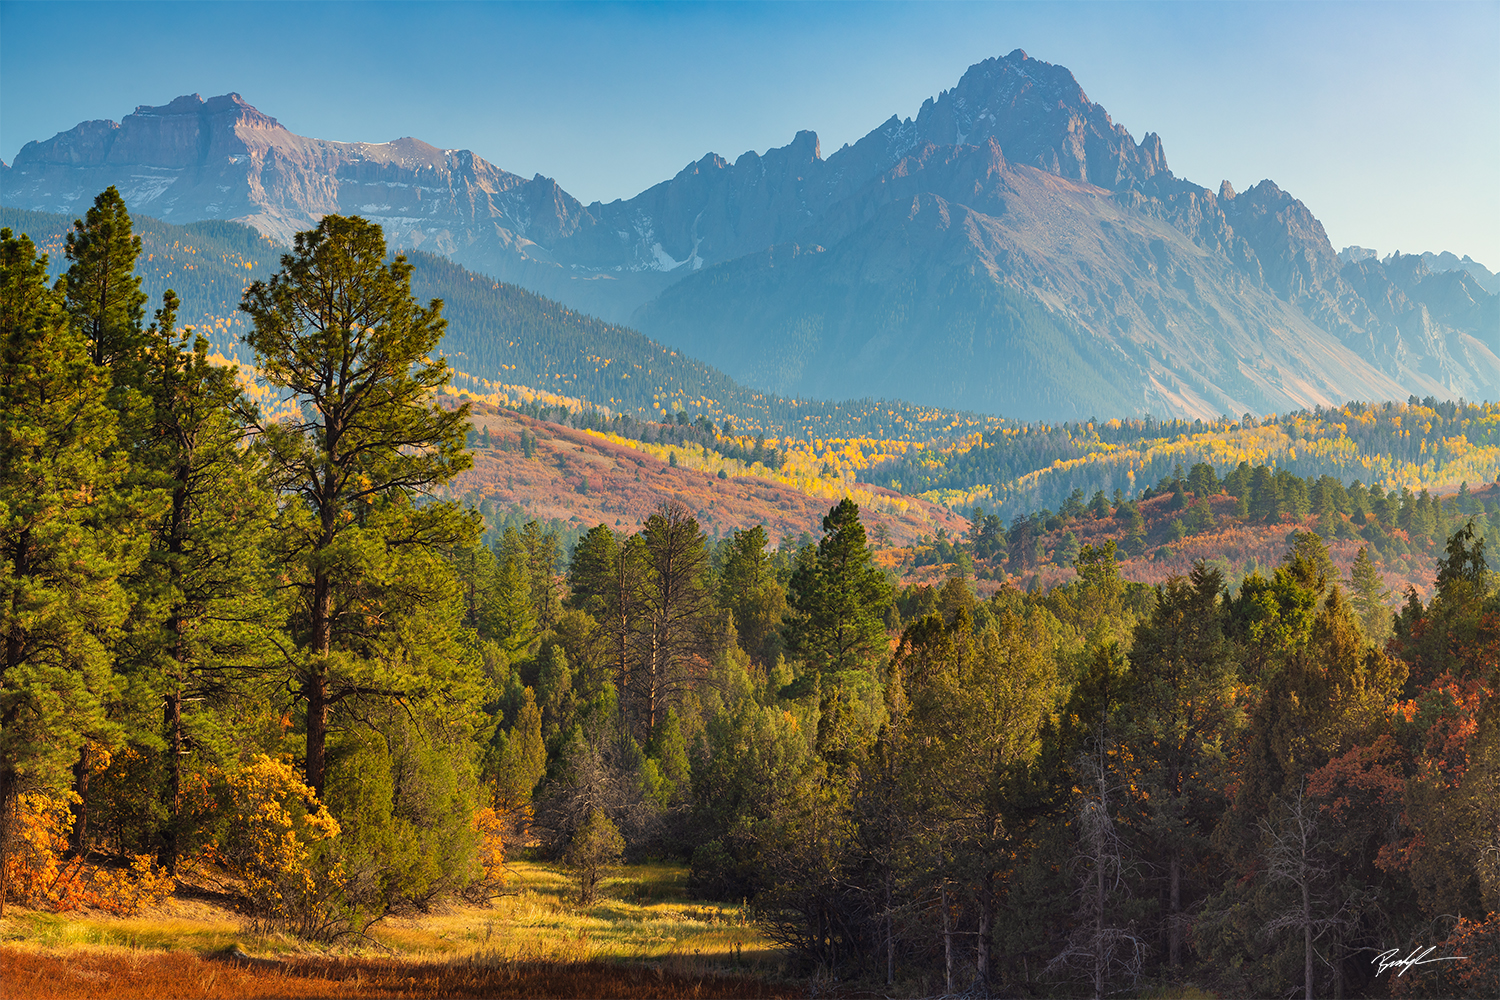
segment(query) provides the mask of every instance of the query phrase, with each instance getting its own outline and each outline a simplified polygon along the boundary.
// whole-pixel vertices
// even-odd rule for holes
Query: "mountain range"
[[[1213,191],[1172,175],[1158,135],[1137,140],[1085,94],[1071,72],[1018,51],[971,66],[954,88],[926,101],[913,119],[896,116],[825,158],[815,134],[801,131],[785,146],[729,160],[711,153],[632,199],[584,205],[547,178],[512,175],[466,150],[441,150],[410,137],[376,145],[299,137],[234,94],[139,108],[120,122],[92,121],[26,147],[0,174],[0,202],[17,208],[78,214],[104,186],[117,185],[132,210],[177,223],[203,219],[241,220],[282,243],[326,213],[360,214],[382,224],[392,245],[434,253],[614,323],[625,323],[764,392],[825,398],[900,397],[917,403],[1041,419],[1140,414],[1195,417],[1274,411],[1359,399],[1500,396],[1500,300],[1490,271],[1455,255],[1338,254],[1310,209],[1269,180],[1237,193],[1226,181]]]

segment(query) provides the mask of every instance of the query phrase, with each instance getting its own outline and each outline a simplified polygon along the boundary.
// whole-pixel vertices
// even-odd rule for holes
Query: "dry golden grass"
[[[374,939],[403,954],[436,958],[486,956],[511,961],[587,962],[592,961],[683,960],[726,971],[750,968],[772,972],[781,958],[737,906],[692,901],[685,892],[686,869],[673,865],[636,865],[604,883],[601,899],[593,906],[581,909],[571,902],[573,887],[561,873],[547,866],[524,862],[511,864],[507,893],[490,908],[456,908],[447,912],[388,919],[371,931]]]
[[[511,864],[506,894],[489,907],[457,906],[436,912],[389,917],[372,928],[366,938],[317,947],[283,935],[250,935],[233,912],[205,903],[177,898],[141,916],[125,918],[93,913],[50,914],[15,909],[0,925],[0,998],[289,997],[758,997],[802,995],[805,986],[784,983],[785,960],[744,916],[740,908],[693,901],[685,893],[686,869],[671,865],[634,865],[606,883],[599,903],[583,909],[571,903],[572,887],[562,874],[545,865],[522,862]]]
[[[0,946],[0,998],[19,1000],[89,1000],[106,997],[121,1000],[186,1000],[190,998],[466,998],[559,997],[681,998],[796,997],[803,992],[794,986],[776,987],[764,981],[745,977],[695,975],[660,967],[632,966],[598,962],[566,964],[468,960],[446,963],[339,957],[293,959],[262,965],[181,953],[114,949],[56,952]]]

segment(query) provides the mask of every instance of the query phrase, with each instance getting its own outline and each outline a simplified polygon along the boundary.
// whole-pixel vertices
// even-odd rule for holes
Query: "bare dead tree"
[[[1079,756],[1076,766],[1084,789],[1077,802],[1078,851],[1073,861],[1074,868],[1079,874],[1077,926],[1066,948],[1049,962],[1046,972],[1054,974],[1070,969],[1081,972],[1098,1000],[1106,995],[1110,981],[1117,973],[1127,976],[1133,984],[1142,972],[1147,946],[1131,925],[1117,926],[1113,920],[1117,897],[1128,889],[1126,878],[1131,868],[1126,859],[1126,848],[1116,829],[1111,812],[1119,786],[1110,766],[1110,742],[1100,725],[1091,750]]]
[[[1270,881],[1291,885],[1298,893],[1297,901],[1266,924],[1263,933],[1269,938],[1290,927],[1302,931],[1304,954],[1304,997],[1313,1000],[1315,987],[1314,964],[1317,940],[1343,923],[1342,909],[1331,916],[1317,917],[1316,912],[1326,909],[1329,902],[1323,891],[1324,884],[1332,870],[1321,858],[1324,845],[1319,833],[1316,808],[1307,801],[1305,782],[1298,786],[1295,796],[1281,803],[1279,821],[1273,824],[1269,818],[1261,820],[1261,829],[1268,843],[1265,859],[1267,876]]]

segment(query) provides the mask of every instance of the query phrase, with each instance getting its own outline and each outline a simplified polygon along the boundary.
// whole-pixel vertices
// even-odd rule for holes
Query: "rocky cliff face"
[[[922,146],[825,215],[804,244],[780,246],[693,274],[665,291],[636,315],[638,327],[758,386],[785,394],[831,398],[869,394],[1043,419],[1125,412],[1207,415],[1334,404],[1361,395],[1390,399],[1404,386],[1310,321],[1302,312],[1224,254],[1208,253],[1170,223],[1124,206],[1106,190],[1032,167],[1010,165],[992,138],[983,146]]]
[[[120,122],[87,122],[44,142],[27,143],[3,176],[5,203],[38,211],[75,212],[106,185],[117,185],[132,210],[176,222],[216,218],[245,222],[284,242],[328,212],[358,212],[381,220],[400,243],[429,244],[447,254],[481,239],[506,238],[516,253],[547,256],[536,248],[576,231],[582,207],[545,178],[525,179],[499,169],[465,150],[441,150],[409,137],[385,143],[341,143],[298,136],[245,102],[237,93],[203,100],[197,95],[182,96],[162,107],[141,106]]]
[[[89,122],[24,150],[0,175],[0,196],[13,206],[77,214],[101,188],[115,183],[133,210],[179,222],[203,218],[235,218],[283,241],[329,212],[363,215],[383,225],[393,246],[422,248],[614,321],[635,320],[646,332],[777,391],[846,395],[885,394],[1031,416],[1074,415],[1076,407],[1202,416],[1408,394],[1492,398],[1500,392],[1500,326],[1489,272],[1470,262],[1337,255],[1310,209],[1268,180],[1237,194],[1226,181],[1215,192],[1172,175],[1156,135],[1137,141],[1086,95],[1070,71],[1016,52],[972,66],[955,87],[824,158],[816,134],[800,131],[788,145],[733,160],[711,153],[632,199],[583,206],[548,178],[521,179],[464,150],[440,150],[410,138],[379,144],[330,142],[295,135],[233,94],[204,101],[193,95],[110,122]],[[1037,363],[1010,370],[1021,355]]]

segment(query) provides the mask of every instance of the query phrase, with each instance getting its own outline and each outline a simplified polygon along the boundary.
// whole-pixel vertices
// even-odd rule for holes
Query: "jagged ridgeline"
[[[703,416],[744,433],[813,438],[866,437],[905,440],[944,438],[1001,426],[999,418],[887,400],[829,402],[755,393],[717,370],[652,341],[630,329],[590,317],[513,285],[501,283],[430,254],[407,252],[414,269],[413,292],[419,301],[442,298],[449,325],[442,347],[457,373],[454,385],[511,405],[534,403],[598,407],[639,418],[660,419],[684,411],[691,420]],[[132,220],[143,245],[138,267],[149,302],[159,305],[163,291],[171,287],[181,300],[178,323],[204,329],[216,350],[248,364],[254,359],[238,342],[248,322],[237,309],[244,287],[275,272],[284,248],[248,227],[220,220],[178,226],[137,214]],[[64,238],[73,220],[63,215],[27,211],[0,207],[0,225],[28,234],[48,255],[53,276],[65,271]]]

